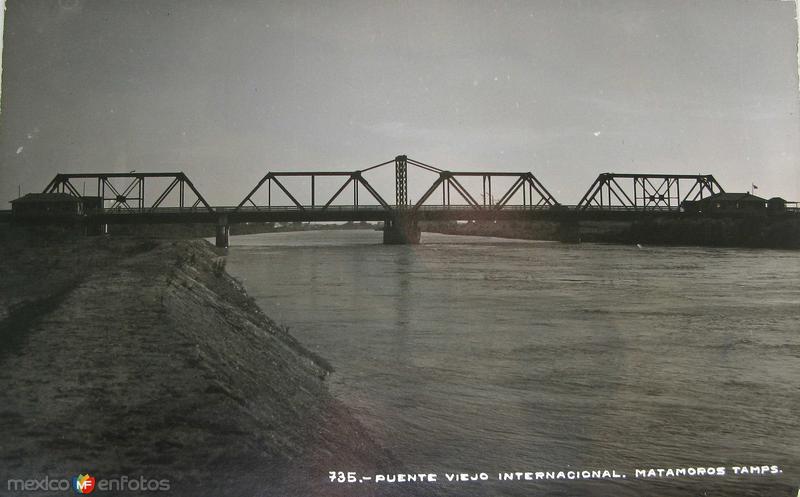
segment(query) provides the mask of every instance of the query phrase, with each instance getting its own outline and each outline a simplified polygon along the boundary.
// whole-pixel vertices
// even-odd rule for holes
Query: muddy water
[[[800,252],[705,248],[668,248],[536,242],[424,234],[419,246],[382,246],[380,232],[345,231],[255,235],[232,238],[228,267],[270,316],[286,324],[305,345],[328,359],[337,370],[331,379],[333,392],[350,406],[378,440],[416,472],[487,472],[489,482],[441,485],[459,495],[795,495],[800,476]],[[500,472],[569,471],[613,469],[621,477],[580,481],[496,481]],[[725,467],[725,475],[636,478],[636,470]],[[736,475],[733,466],[779,466],[762,474]]]

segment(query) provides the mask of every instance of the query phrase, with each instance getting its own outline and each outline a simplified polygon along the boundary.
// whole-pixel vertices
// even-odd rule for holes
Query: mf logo
[[[73,488],[76,494],[88,494],[94,491],[95,487],[96,479],[88,474],[84,474],[73,478]]]

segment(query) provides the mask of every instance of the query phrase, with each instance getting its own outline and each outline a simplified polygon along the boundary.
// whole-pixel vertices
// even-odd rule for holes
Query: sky
[[[403,155],[450,170],[530,171],[564,204],[575,204],[600,172],[712,173],[727,191],[746,191],[755,183],[758,195],[800,200],[800,106],[795,3],[775,0],[407,1],[268,2],[181,0],[8,0],[5,20],[0,121],[0,201],[43,188],[57,172],[184,171],[212,205],[236,205],[269,170],[355,170]],[[434,179],[410,175],[410,197],[418,196]],[[391,173],[374,177],[382,192],[393,191]]]

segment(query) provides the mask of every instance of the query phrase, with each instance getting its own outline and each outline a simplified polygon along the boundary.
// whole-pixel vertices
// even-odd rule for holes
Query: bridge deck
[[[379,222],[406,216],[418,221],[526,220],[553,221],[608,220],[628,221],[643,218],[694,217],[698,215],[665,208],[634,209],[627,207],[580,208],[574,206],[537,207],[527,206],[505,206],[501,209],[479,208],[472,206],[424,206],[416,210],[399,210],[378,205],[363,205],[356,208],[352,206],[308,206],[236,207],[232,206],[202,207],[162,207],[151,209],[119,209],[91,210],[80,216],[52,216],[53,223],[68,220],[101,224],[192,224],[200,223],[213,224],[233,224],[255,222],[357,222],[366,221]],[[0,211],[0,222],[9,222],[14,219],[11,211]],[[784,212],[788,215],[800,215],[800,208],[790,207]],[[753,212],[743,212],[737,216],[753,215]],[[47,222],[39,215],[35,220],[39,222]],[[738,215],[730,213],[724,213],[729,217]],[[35,219],[19,218],[24,221]]]

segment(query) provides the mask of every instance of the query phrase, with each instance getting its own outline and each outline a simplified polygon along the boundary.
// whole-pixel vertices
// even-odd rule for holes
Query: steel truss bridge
[[[146,223],[212,223],[217,225],[217,245],[227,246],[230,224],[252,222],[303,222],[384,221],[386,243],[414,243],[419,238],[418,221],[543,220],[570,222],[587,219],[633,219],[643,216],[666,216],[679,214],[682,201],[694,201],[724,191],[712,175],[628,174],[600,173],[576,206],[563,206],[531,172],[477,171],[448,171],[401,155],[391,160],[355,171],[307,171],[267,172],[236,206],[211,206],[184,173],[101,173],[59,174],[44,188],[44,193],[62,192],[81,199],[83,205],[81,220],[88,225],[103,227],[109,224]],[[374,176],[393,173],[395,186],[394,198],[383,197],[375,186]],[[420,192],[413,202],[408,195],[410,185]],[[414,173],[414,182],[409,183],[409,171]],[[86,194],[87,180],[91,190]]]

